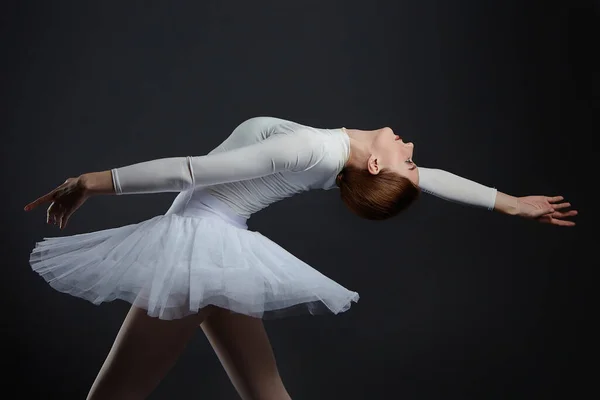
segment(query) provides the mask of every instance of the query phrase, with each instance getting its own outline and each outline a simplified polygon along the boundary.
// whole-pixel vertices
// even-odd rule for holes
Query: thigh
[[[216,353],[233,384],[240,395],[244,400],[267,399],[285,400],[290,398],[281,380],[272,348],[261,319],[231,312],[224,309],[217,309],[208,317],[200,325]]]
[[[179,355],[202,321],[211,309],[204,309],[198,314],[175,320],[162,320],[148,316],[146,310],[132,306],[119,331],[112,347],[88,395],[88,400],[93,399],[143,399],[148,396],[175,362]]]

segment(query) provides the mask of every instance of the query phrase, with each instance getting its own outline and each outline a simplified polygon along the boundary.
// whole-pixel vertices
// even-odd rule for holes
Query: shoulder
[[[322,158],[328,151],[328,145],[329,137],[323,134],[316,129],[296,122],[275,117],[261,116],[257,116],[246,120],[236,127],[233,136],[243,136],[247,139],[245,144],[251,144],[247,142],[276,142],[280,143],[279,150],[284,154],[292,155],[300,153],[306,156],[310,155],[313,161],[317,158]]]

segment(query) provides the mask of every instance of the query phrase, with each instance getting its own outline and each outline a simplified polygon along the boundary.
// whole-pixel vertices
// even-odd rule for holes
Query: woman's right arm
[[[314,153],[322,147],[313,141],[314,136],[300,132],[292,134],[277,134],[254,144],[222,152],[200,156],[174,157],[156,159],[109,170],[84,174],[79,178],[90,194],[133,194],[183,191],[192,187],[205,186],[257,178],[285,170],[301,171],[311,167],[320,158]]]
[[[86,191],[91,195],[106,194],[116,194],[113,182],[113,176],[111,170],[106,170],[106,171],[87,173],[80,176],[81,184]]]
[[[152,160],[104,171],[87,173],[74,178],[68,178],[64,183],[25,206],[24,211],[30,211],[42,204],[50,202],[47,212],[46,222],[58,224],[64,230],[71,216],[90,196],[100,194],[124,194],[170,192],[179,192],[193,187],[245,180],[264,176],[284,170],[301,171],[309,168],[321,159],[319,152],[322,147],[310,134],[296,132],[292,134],[275,134],[257,143],[228,151],[193,157],[173,157]]]

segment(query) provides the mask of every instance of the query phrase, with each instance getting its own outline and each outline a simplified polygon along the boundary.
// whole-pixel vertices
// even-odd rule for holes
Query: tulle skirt
[[[164,319],[176,319],[195,313],[200,309],[211,304],[239,313],[266,319],[302,314],[335,314],[349,310],[352,301],[358,302],[359,296],[316,270],[258,232],[248,230],[245,218],[237,214],[228,206],[204,190],[190,194],[185,192],[180,193],[166,213],[138,223],[87,233],[58,237],[48,237],[36,244],[30,255],[30,266],[56,290],[85,299],[95,304],[121,299],[147,310],[148,315]]]

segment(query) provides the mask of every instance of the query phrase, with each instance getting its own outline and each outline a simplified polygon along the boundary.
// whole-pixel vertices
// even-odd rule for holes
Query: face
[[[391,128],[387,127],[376,131],[374,140],[372,144],[371,155],[368,161],[368,170],[373,174],[377,174],[382,168],[386,168],[410,179],[416,185],[418,185],[418,170],[416,165],[412,161],[414,146],[412,142],[405,143],[400,136],[396,135]]]

